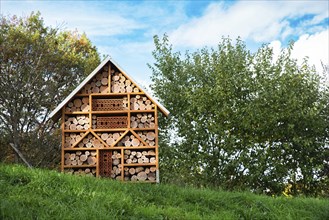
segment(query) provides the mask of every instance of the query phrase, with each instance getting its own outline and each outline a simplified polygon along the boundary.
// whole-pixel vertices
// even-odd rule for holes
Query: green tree
[[[161,40],[157,35],[154,39],[156,49],[152,52],[156,62],[150,66],[153,72],[152,80],[154,93],[172,114],[168,120],[160,120],[160,125],[164,130],[161,137],[160,162],[163,180],[184,184],[221,187],[229,189],[246,188],[261,192],[280,193],[287,182],[292,182],[295,187],[294,193],[297,193],[297,185],[301,186],[302,193],[314,193],[322,178],[320,173],[329,158],[328,141],[328,88],[323,84],[313,68],[307,64],[307,59],[300,67],[290,55],[292,44],[287,50],[282,51],[278,59],[274,62],[272,49],[265,45],[253,54],[247,50],[245,44],[239,38],[234,45],[230,39],[223,39],[216,48],[204,48],[195,52],[186,52],[184,57],[178,52],[174,52],[166,36]]]
[[[32,13],[29,17],[1,16],[0,23],[0,63],[1,67],[0,82],[0,128],[2,148],[8,148],[10,143],[20,151],[34,166],[47,166],[58,162],[60,145],[59,139],[58,124],[54,124],[48,117],[50,113],[77,84],[99,64],[100,59],[97,51],[85,34],[80,34],[76,31],[63,31],[59,29],[45,26],[44,22],[39,13]]]

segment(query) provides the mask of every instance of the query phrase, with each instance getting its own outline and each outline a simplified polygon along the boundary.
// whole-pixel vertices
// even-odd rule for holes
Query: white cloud
[[[59,26],[70,29],[76,29],[80,32],[86,32],[88,36],[106,36],[123,35],[129,33],[134,30],[139,29],[144,27],[144,25],[130,17],[124,15],[113,9],[113,11],[105,10],[110,6],[106,2],[102,4],[87,4],[84,2],[72,1],[74,2],[61,2],[59,5],[57,1],[47,2],[41,2],[35,1],[29,2],[13,1],[11,2],[5,2],[2,8],[1,12],[5,14],[13,14],[27,16],[33,11],[40,11],[41,15],[44,19],[46,24],[55,27]]]
[[[304,59],[304,58],[308,57],[308,62],[310,65],[314,65],[318,73],[322,73],[323,69],[322,68],[321,62],[324,64],[329,65],[329,28],[327,30],[310,35],[306,34],[299,37],[299,39],[295,42],[291,56],[297,60],[298,65],[301,65]],[[277,40],[272,42],[268,45],[273,48],[274,57],[275,61],[283,48],[280,41]]]
[[[300,37],[295,43],[294,48],[292,52],[292,56],[298,60],[300,64],[305,56],[309,58],[309,62],[310,64],[315,66],[318,72],[322,72],[321,60],[324,64],[329,64],[329,29],[326,30],[312,35],[310,35],[306,34],[301,36]]]
[[[232,38],[241,37],[245,40],[251,40],[257,42],[268,42],[285,37],[293,33],[298,35],[304,32],[303,28],[311,23],[314,25],[329,16],[327,14],[328,3],[324,1],[239,1],[228,7],[222,2],[210,4],[201,17],[192,19],[188,22],[181,25],[170,33],[170,38],[174,45],[181,46],[199,47],[206,46],[213,46],[217,44],[221,36],[229,36]],[[294,19],[306,14],[317,14],[309,23],[291,25],[287,19]],[[294,33],[296,29],[299,33]]]
[[[56,26],[63,23],[67,29],[76,29],[80,32],[84,31],[103,54],[109,54],[132,75],[141,80],[149,80],[152,71],[145,64],[154,62],[151,53],[154,48],[152,36],[156,34],[161,35],[166,32],[174,46],[191,50],[204,46],[213,46],[217,44],[222,36],[229,36],[233,38],[241,36],[243,40],[247,41],[247,45],[253,44],[255,47],[259,47],[260,43],[273,41],[277,40],[277,47],[281,48],[284,40],[292,35],[297,36],[305,35],[300,40],[306,41],[300,45],[296,42],[295,49],[309,44],[316,45],[314,41],[327,40],[314,35],[314,33],[323,33],[324,27],[317,25],[328,17],[328,3],[324,1],[239,1],[227,4],[223,1],[210,3],[204,10],[202,15],[198,17],[193,14],[188,18],[187,7],[193,8],[193,1],[180,1],[176,2],[156,1],[128,2],[124,1],[33,1],[29,2],[23,1],[5,1],[1,6],[1,14],[29,15],[31,11],[39,10],[44,18],[46,25]],[[293,27],[287,19],[297,19],[306,14],[316,15],[309,20],[300,23]],[[307,52],[317,54],[313,50]]]
[[[274,40],[276,41],[272,41],[269,45],[269,47],[272,47],[273,51],[273,56],[275,62],[278,58],[281,52],[282,48],[281,46],[282,46],[281,42],[278,40]]]

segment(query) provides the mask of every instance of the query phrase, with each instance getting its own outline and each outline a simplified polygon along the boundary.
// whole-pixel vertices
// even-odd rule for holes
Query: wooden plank
[[[108,84],[107,87],[108,85],[107,93],[111,93],[111,74],[112,66],[110,62],[108,64],[109,69],[108,67]]]
[[[64,122],[65,124],[65,108],[62,108],[62,112],[61,125],[62,134],[61,149],[61,172],[64,172],[64,153],[65,137],[65,132],[64,130],[65,126]]]
[[[157,172],[156,181],[158,183],[160,182],[159,175],[159,171],[158,173],[159,167],[159,162],[158,160],[159,156],[158,158],[159,153],[158,136],[158,110],[156,105],[155,108],[155,113],[154,117],[155,121],[155,133],[156,138],[155,142],[156,146],[155,145],[156,153],[156,168]]]

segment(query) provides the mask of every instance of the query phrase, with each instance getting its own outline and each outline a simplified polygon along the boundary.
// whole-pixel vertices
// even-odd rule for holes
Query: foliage
[[[131,183],[132,184],[104,179],[96,179],[91,177],[73,176],[52,171],[37,169],[32,170],[19,166],[0,165],[0,219],[73,219],[80,218],[85,219],[87,215],[94,219],[222,219],[329,219],[329,201],[324,199],[304,198],[295,198],[289,199],[281,197],[274,198],[245,192],[227,192],[219,190],[188,188],[162,184],[158,185]]]
[[[178,52],[174,52],[166,35],[162,40],[155,36],[154,40],[156,49],[152,52],[156,62],[150,66],[153,72],[153,89],[156,95],[172,114],[168,120],[160,119],[160,125],[163,129],[161,139],[160,161],[163,180],[183,184],[220,187],[228,189],[250,189],[257,192],[281,193],[288,182],[294,186],[292,193],[314,194],[323,192],[324,181],[328,181],[328,174],[322,175],[324,167],[329,163],[328,134],[328,87],[322,84],[314,69],[307,64],[306,59],[300,68],[290,54],[293,45],[282,52],[275,62],[272,49],[265,45],[253,54],[247,50],[244,42],[237,38],[235,45],[230,39],[223,39],[216,48],[204,48],[195,52],[186,52],[184,57]],[[297,193],[297,185],[300,189]]]
[[[0,24],[0,63],[1,67],[0,84],[0,128],[2,149],[9,148],[9,143],[13,143],[28,159],[33,165],[42,166],[53,164],[58,162],[59,152],[59,140],[58,125],[49,120],[49,114],[83,77],[90,73],[100,62],[99,55],[96,49],[85,35],[77,32],[65,31],[55,28],[45,26],[44,22],[39,13],[33,13],[29,16],[19,18],[15,16],[7,17],[1,15]]]

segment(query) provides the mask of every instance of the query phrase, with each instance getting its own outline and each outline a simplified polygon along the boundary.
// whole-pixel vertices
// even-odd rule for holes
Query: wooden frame
[[[80,88],[65,105],[62,105],[62,149],[61,153],[62,157],[61,170],[65,172],[80,175],[100,176],[108,171],[99,169],[111,169],[111,178],[123,181],[154,182],[160,181],[156,178],[159,170],[158,139],[158,103],[142,90],[132,79],[113,63],[109,61],[99,69],[88,81],[84,81],[84,85],[79,87]],[[116,100],[112,103],[117,106],[118,100],[122,100],[123,110],[107,108],[104,112],[101,107],[97,107],[98,111],[93,111],[92,104],[97,98],[101,101],[93,103],[101,103],[103,99]],[[127,117],[126,127],[122,127],[123,122],[117,127],[105,127],[99,128],[96,121],[99,116],[105,121],[114,118],[117,120],[125,120]],[[107,159],[111,155],[111,160],[108,164],[104,164]],[[101,162],[100,158],[100,154],[106,155]],[[110,123],[121,123],[112,121]]]

